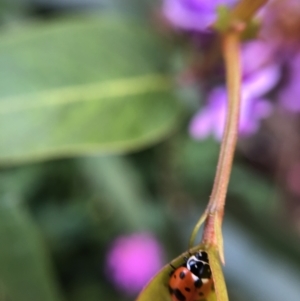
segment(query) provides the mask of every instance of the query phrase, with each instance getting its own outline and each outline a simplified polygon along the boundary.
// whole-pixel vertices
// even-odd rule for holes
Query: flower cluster
[[[239,132],[243,136],[254,134],[259,128],[261,120],[271,115],[275,105],[293,112],[300,112],[300,62],[300,0],[289,0],[285,1],[273,0],[260,12],[261,30],[257,39],[249,42],[244,42],[241,48],[243,70],[242,75],[241,108]],[[187,32],[196,31],[200,33],[207,32],[208,28],[216,21],[218,5],[226,5],[231,8],[238,1],[230,0],[164,0],[163,12],[172,25]],[[218,141],[222,137],[226,112],[227,97],[225,84],[218,84],[206,91],[206,105],[200,109],[192,119],[189,128],[191,136],[197,139],[203,139],[212,134]],[[277,90],[271,101],[268,96],[273,90]]]

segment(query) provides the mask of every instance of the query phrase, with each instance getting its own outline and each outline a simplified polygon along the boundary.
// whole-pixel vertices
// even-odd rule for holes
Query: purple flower
[[[267,65],[273,63],[274,59],[274,53],[275,49],[272,45],[261,40],[255,40],[242,44],[242,58],[241,56],[242,61],[243,77],[244,78],[250,75]]]
[[[279,93],[279,102],[284,108],[293,112],[300,112],[300,55],[299,53],[296,57],[292,57],[292,58],[289,63],[289,76],[287,84],[285,85]]]
[[[281,57],[287,57],[298,52],[300,45],[299,33],[300,25],[300,0],[272,0],[267,3],[261,13],[261,17],[262,25],[260,33],[262,37],[266,39],[270,43],[277,47],[279,53]]]
[[[127,236],[122,236],[117,238],[112,244],[107,255],[106,262],[106,269],[108,277],[114,282],[117,287],[128,294],[134,294],[140,291],[143,287],[150,279],[163,265],[163,251],[160,245],[153,235],[149,233],[137,233]]]
[[[173,25],[179,28],[186,30],[207,31],[208,26],[212,24],[216,21],[217,17],[217,8],[222,5],[232,6],[238,2],[238,0],[164,0],[163,11],[165,15]]]
[[[249,135],[254,133],[259,129],[260,120],[269,116],[272,111],[272,105],[263,96],[272,89],[278,82],[280,75],[280,66],[275,63],[268,62],[270,57],[267,50],[263,53],[261,48],[260,56],[255,55],[262,45],[255,45],[251,42],[248,49],[246,44],[243,49],[244,72],[241,95],[241,105],[239,131],[241,135]],[[210,91],[208,99],[208,104],[194,116],[190,124],[189,130],[192,137],[196,139],[203,139],[212,134],[219,141],[223,134],[225,122],[227,99],[226,88],[222,85]],[[251,48],[253,52],[253,56],[251,56]],[[264,55],[265,59],[262,59]]]

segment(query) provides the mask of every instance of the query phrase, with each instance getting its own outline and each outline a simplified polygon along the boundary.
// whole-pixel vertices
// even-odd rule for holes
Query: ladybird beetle
[[[213,283],[211,271],[209,264],[207,252],[200,251],[186,259],[184,264],[176,269],[174,271],[171,275],[169,282],[169,289],[172,301],[199,301],[205,299],[213,287]]]

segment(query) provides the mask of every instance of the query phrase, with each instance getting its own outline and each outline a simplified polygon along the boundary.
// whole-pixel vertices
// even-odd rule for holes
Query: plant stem
[[[218,165],[210,203],[209,210],[209,214],[223,209],[229,181],[233,159],[235,149],[237,140],[239,119],[240,98],[241,82],[240,44],[239,33],[232,31],[223,36],[223,53],[225,62],[228,94],[228,106],[225,130],[222,141]]]
[[[238,132],[240,100],[241,78],[240,45],[240,32],[233,29],[223,34],[223,53],[225,62],[228,94],[228,107],[225,128],[222,141],[215,179],[210,199],[206,211],[208,215],[203,234],[203,242],[215,245],[217,244],[217,240],[214,227],[215,223],[215,218],[219,218],[220,226],[221,226],[224,210],[225,200],[231,172],[234,153],[236,145]]]
[[[246,23],[250,21],[258,10],[268,2],[268,0],[242,0],[235,6],[231,13],[232,22],[235,19]]]
[[[267,0],[241,0],[233,9],[230,14],[230,20],[227,27],[222,36],[223,40],[223,54],[225,62],[228,96],[228,107],[225,128],[221,145],[220,152],[215,179],[210,199],[206,209],[194,228],[190,239],[189,246],[193,247],[195,239],[201,225],[205,222],[202,240],[203,244],[216,246],[219,251],[221,260],[224,262],[223,249],[223,242],[221,229],[224,212],[225,200],[231,172],[234,153],[237,140],[239,117],[240,100],[241,78],[240,45],[240,37],[241,31],[245,30],[252,18],[259,9],[269,1]]]

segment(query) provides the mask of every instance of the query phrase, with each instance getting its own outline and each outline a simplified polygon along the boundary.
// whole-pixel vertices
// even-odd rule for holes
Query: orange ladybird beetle
[[[204,300],[213,288],[213,283],[211,270],[209,265],[208,254],[204,251],[200,251],[195,254],[185,259],[185,263],[181,266],[174,270],[171,275],[169,282],[169,290],[171,297],[172,301],[197,301]]]

